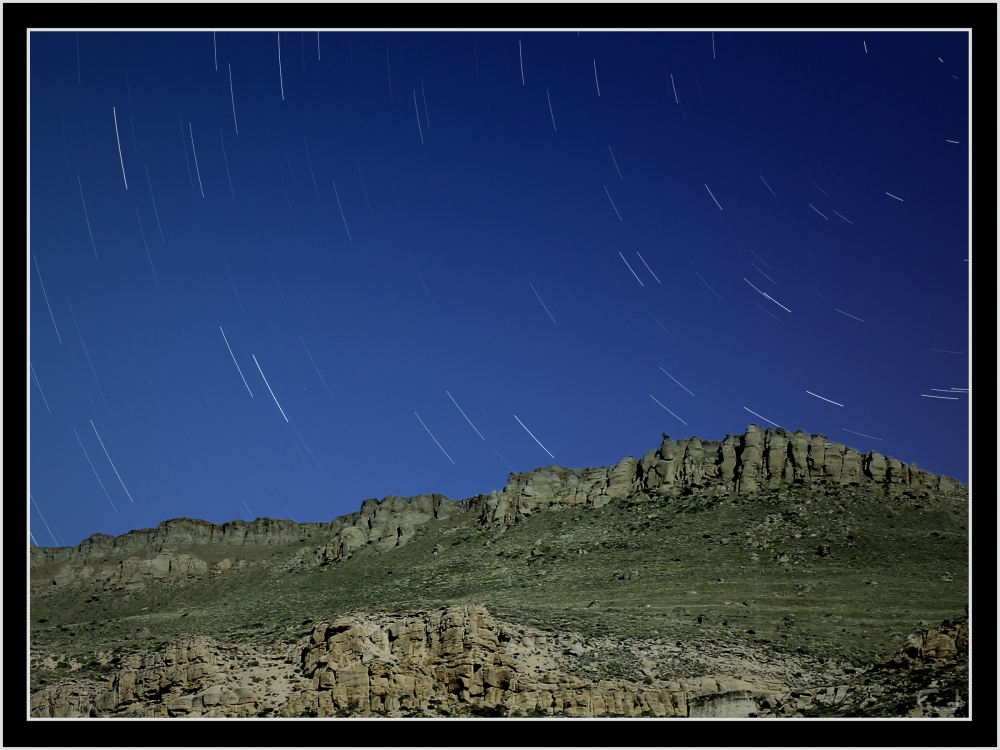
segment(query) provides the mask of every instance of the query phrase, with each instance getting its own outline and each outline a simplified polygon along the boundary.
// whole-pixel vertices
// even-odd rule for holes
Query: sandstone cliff
[[[429,612],[382,616],[352,615],[317,624],[309,637],[295,646],[265,650],[248,647],[224,647],[208,638],[183,638],[158,652],[131,655],[106,682],[67,680],[31,696],[31,715],[37,717],[98,716],[195,717],[377,715],[452,715],[687,716],[689,700],[701,708],[708,696],[728,696],[745,714],[754,702],[781,686],[765,681],[761,686],[735,678],[700,677],[676,681],[648,680],[648,686],[626,680],[589,680],[568,674],[558,668],[558,658],[567,646],[580,652],[593,646],[572,635],[557,636],[495,620],[482,605],[456,605]]]
[[[132,531],[117,537],[95,534],[72,548],[42,548],[31,545],[30,564],[32,570],[55,564],[60,566],[50,578],[57,587],[74,581],[93,580],[139,589],[154,579],[176,578],[208,571],[207,563],[194,555],[176,550],[209,545],[237,547],[247,545],[278,545],[309,542],[314,545],[301,554],[314,564],[345,558],[370,542],[382,548],[402,545],[412,537],[416,528],[432,519],[445,519],[469,509],[468,501],[458,502],[437,494],[406,498],[389,496],[381,500],[367,499],[359,511],[336,519],[330,523],[298,523],[282,519],[259,518],[252,522],[237,521],[221,524],[186,518],[163,521],[156,528]]]
[[[574,469],[551,466],[512,475],[503,491],[474,499],[482,506],[481,522],[488,527],[499,530],[542,510],[578,506],[602,507],[612,500],[634,493],[641,497],[677,495],[688,489],[710,489],[718,496],[733,492],[743,495],[769,491],[797,483],[829,482],[841,485],[868,485],[888,492],[932,490],[948,494],[965,491],[963,485],[949,477],[938,476],[873,452],[865,454],[828,440],[825,436],[760,428],[751,424],[744,435],[727,436],[723,442],[703,441],[696,437],[674,441],[665,433],[662,445],[638,460],[628,456],[613,467]]]
[[[653,716],[660,717],[835,716],[900,715],[899,705],[911,716],[967,715],[968,692],[948,669],[968,664],[968,618],[915,634],[897,655],[840,684],[816,687],[815,679],[830,678],[802,657],[779,668],[799,675],[798,687],[747,672],[753,663],[788,661],[791,657],[731,650],[709,641],[687,644],[716,674],[739,673],[745,677],[706,676],[667,680],[652,662],[660,651],[677,652],[681,648],[658,640],[634,644],[635,652],[644,658],[644,681],[591,679],[565,672],[562,654],[581,655],[599,650],[605,644],[568,633],[557,635],[497,620],[479,605],[455,605],[431,611],[379,616],[351,615],[316,624],[308,637],[291,646],[277,644],[269,648],[222,645],[208,637],[182,637],[159,651],[131,654],[106,681],[67,679],[30,696],[32,717],[68,717],[431,716]],[[925,668],[923,672],[897,669],[905,663]]]
[[[139,589],[155,579],[180,579],[206,572],[207,564],[190,550],[205,545],[235,546],[304,543],[294,563],[314,566],[342,560],[369,544],[382,549],[405,545],[423,524],[465,513],[475,513],[482,529],[498,533],[538,512],[573,507],[601,507],[626,495],[640,499],[671,498],[696,489],[718,497],[769,492],[798,483],[827,483],[868,487],[886,493],[933,491],[947,495],[963,495],[967,489],[953,478],[938,476],[873,452],[865,454],[821,436],[750,425],[744,435],[727,436],[722,442],[703,441],[696,437],[675,441],[665,434],[661,446],[637,460],[628,455],[615,466],[579,469],[548,466],[525,473],[512,473],[504,490],[456,502],[438,494],[364,500],[360,510],[326,523],[304,523],[268,518],[219,524],[184,518],[165,521],[155,528],[133,531],[117,537],[95,534],[73,548],[30,548],[31,569],[58,564],[45,577],[45,586],[88,580]]]

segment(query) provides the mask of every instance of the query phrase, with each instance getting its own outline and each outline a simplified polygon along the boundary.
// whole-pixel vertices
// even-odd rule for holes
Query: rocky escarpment
[[[475,498],[483,525],[499,531],[540,511],[580,506],[599,508],[615,499],[631,494],[647,500],[653,497],[673,497],[695,489],[719,496],[734,494],[749,495],[798,484],[822,482],[843,485],[865,485],[884,492],[929,490],[946,494],[962,495],[967,488],[952,478],[935,475],[873,451],[865,454],[821,436],[750,425],[744,435],[729,435],[721,442],[703,441],[696,437],[675,441],[665,434],[661,446],[637,460],[629,456],[612,467],[577,469],[549,466],[526,473],[513,473],[502,492]]]
[[[556,635],[495,620],[483,606],[457,605],[434,611],[376,617],[352,615],[316,624],[309,637],[292,646],[263,649],[245,646],[226,647],[208,638],[183,638],[159,651],[128,656],[105,683],[68,679],[31,696],[31,715],[37,717],[98,716],[203,717],[276,716],[467,715],[669,716],[746,715],[761,700],[784,686],[766,680],[757,684],[736,678],[705,676],[670,680],[647,678],[645,684],[625,679],[586,679],[559,669],[565,653],[582,657],[601,646],[571,634]],[[682,650],[670,644],[659,647],[667,651]]]
[[[282,519],[259,518],[252,522],[238,521],[220,524],[185,518],[164,521],[155,528],[132,531],[118,537],[96,534],[72,548],[42,548],[31,545],[30,562],[32,570],[55,564],[61,566],[45,581],[45,585],[59,587],[75,581],[92,580],[128,588],[141,588],[156,579],[179,579],[207,571],[209,564],[190,552],[190,548],[209,545],[236,547],[251,545],[280,545],[312,542],[300,555],[315,564],[349,557],[355,550],[370,543],[382,548],[402,545],[412,537],[419,526],[433,519],[445,519],[469,510],[469,501],[453,501],[438,493],[408,498],[389,496],[381,500],[367,499],[359,511],[336,519],[330,523],[298,523]]]
[[[721,497],[769,492],[798,484],[823,483],[865,487],[887,493],[931,491],[963,498],[968,490],[953,478],[938,476],[874,452],[864,454],[819,435],[760,428],[751,424],[744,435],[729,435],[721,442],[703,441],[696,437],[674,441],[665,434],[661,446],[637,460],[629,455],[614,466],[578,469],[549,466],[526,473],[512,473],[504,490],[456,502],[438,494],[365,500],[359,511],[325,523],[304,523],[266,518],[217,524],[184,518],[165,521],[155,528],[133,531],[117,537],[96,534],[73,548],[30,548],[32,570],[62,563],[58,569],[47,568],[37,585],[60,587],[74,581],[93,580],[108,585],[142,588],[155,579],[181,580],[204,573],[209,566],[189,549],[207,545],[235,546],[299,544],[307,542],[289,564],[312,566],[343,560],[369,544],[382,549],[400,546],[411,540],[423,524],[467,513],[475,514],[482,529],[497,533],[539,512],[579,506],[598,508],[626,495],[641,500],[674,498],[697,490],[702,495]]]
[[[568,633],[558,635],[494,619],[483,606],[457,605],[431,611],[379,616],[350,615],[314,625],[311,634],[294,645],[226,646],[208,637],[182,637],[159,651],[133,654],[123,660],[105,682],[67,678],[30,696],[32,717],[143,716],[147,717],[350,716],[651,716],[670,717],[906,716],[959,716],[968,715],[968,619],[964,617],[912,636],[894,657],[849,677],[835,665],[811,663],[807,658],[722,646],[711,641],[675,643],[659,639],[637,642],[587,638]],[[602,656],[618,666],[637,658],[640,679],[604,679],[578,676]],[[679,670],[673,658],[684,650],[694,655],[687,668],[707,667],[708,676],[664,677]],[[768,669],[799,675],[794,686],[755,671]],[[841,682],[824,682],[839,674]]]

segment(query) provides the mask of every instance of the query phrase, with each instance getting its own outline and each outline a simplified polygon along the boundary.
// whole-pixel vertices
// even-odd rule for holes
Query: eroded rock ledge
[[[624,680],[589,681],[560,671],[556,665],[563,638],[497,621],[480,605],[456,605],[433,611],[375,617],[352,615],[317,624],[309,637],[295,646],[264,651],[250,647],[226,648],[207,638],[184,638],[158,652],[130,655],[106,684],[68,680],[31,696],[31,716],[181,716],[196,717],[273,716],[468,715],[503,708],[503,714],[593,716],[688,716],[688,702],[709,695],[733,694],[737,703],[774,692],[775,685],[761,687],[735,678],[704,677],[644,685]],[[572,647],[585,649],[578,638]]]
[[[237,546],[252,545],[278,545],[307,542],[320,543],[314,553],[319,561],[341,559],[371,541],[381,547],[399,546],[412,538],[416,528],[432,519],[445,519],[468,510],[470,501],[452,501],[439,493],[408,498],[389,496],[382,500],[372,499],[364,501],[360,511],[340,517],[329,523],[297,523],[289,520],[262,518],[249,522],[239,520],[221,524],[186,518],[163,521],[155,528],[132,531],[116,537],[96,533],[75,547],[53,548],[31,546],[30,561],[32,569],[55,563],[69,563],[76,573],[63,573],[64,578],[93,578],[122,584],[207,570],[207,563],[188,554],[179,554],[174,550],[207,545]],[[66,583],[56,574],[57,584]],[[147,558],[136,562],[137,557]]]
[[[674,441],[664,432],[662,445],[638,460],[628,456],[614,466],[578,470],[551,466],[524,473],[512,473],[503,492],[474,498],[474,505],[482,507],[480,519],[484,526],[499,531],[539,511],[553,508],[582,506],[601,507],[615,499],[630,495],[670,497],[688,490],[706,490],[718,496],[732,494],[749,495],[798,484],[822,482],[844,485],[867,485],[886,492],[931,490],[947,494],[965,495],[968,489],[955,479],[936,475],[874,452],[864,454],[819,435],[761,428],[751,424],[744,435],[727,436],[723,442],[703,441],[696,437]]]
[[[787,666],[808,671],[798,687],[747,674],[747,661],[736,658],[730,648],[718,648],[712,663],[745,675],[741,678],[712,675],[674,679],[663,669],[643,667],[644,681],[583,679],[560,668],[560,654],[584,655],[600,648],[601,643],[569,633],[553,634],[496,620],[482,605],[452,605],[438,610],[379,616],[351,615],[316,624],[308,637],[291,646],[226,646],[206,637],[184,637],[158,651],[129,655],[106,682],[68,679],[34,693],[30,699],[31,717],[50,717],[453,716],[579,716],[724,717],[818,715],[889,715],[901,705],[910,716],[967,716],[968,690],[949,690],[931,679],[947,680],[949,667],[967,662],[969,626],[965,617],[910,637],[901,652],[842,684],[829,684],[830,675],[814,671],[806,661]],[[633,644],[643,654],[681,648],[647,641]],[[711,650],[712,641],[684,644],[696,652]],[[754,655],[753,662],[768,658],[764,652]]]
[[[206,545],[240,546],[308,543],[298,554],[298,563],[317,565],[343,560],[370,543],[385,549],[406,544],[427,522],[472,512],[483,530],[498,533],[538,512],[578,506],[601,507],[620,497],[669,498],[694,490],[719,497],[767,492],[797,484],[822,482],[843,485],[865,485],[882,492],[929,491],[966,498],[968,489],[953,478],[938,476],[874,452],[865,454],[821,436],[750,425],[744,435],[729,435],[721,442],[703,441],[696,437],[674,441],[665,434],[661,445],[638,460],[628,456],[614,466],[580,469],[549,466],[525,473],[511,473],[503,491],[456,501],[439,494],[364,500],[360,510],[326,523],[305,523],[267,518],[218,524],[185,518],[163,521],[157,528],[133,531],[117,537],[96,534],[72,548],[30,548],[31,569],[64,562],[44,583],[58,587],[73,581],[93,579],[111,585],[139,588],[158,578],[180,578],[205,573],[208,564],[189,553],[191,547]]]

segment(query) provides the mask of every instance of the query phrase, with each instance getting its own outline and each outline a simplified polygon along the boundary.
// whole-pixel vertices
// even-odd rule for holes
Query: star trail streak
[[[665,410],[673,416],[687,426],[687,423],[675,414],[654,397],[650,393],[650,397],[659,405]]]
[[[85,216],[88,232],[95,254],[95,259],[99,260],[89,220],[89,214],[87,211],[86,205],[83,194],[82,186],[79,175],[77,177],[80,194]]]
[[[621,217],[606,187],[604,186],[605,191],[618,218],[622,221]]]
[[[289,422],[288,418],[284,411],[278,402],[263,373],[258,362],[257,361],[255,355],[252,355],[256,365],[266,385],[281,413],[286,422]]]
[[[514,415],[519,424],[523,427],[528,434],[532,437],[539,446],[543,448],[548,455],[554,459],[554,457],[545,447],[530,431],[516,415]]]
[[[120,143],[120,139],[118,131],[115,108],[113,106],[113,113],[115,128],[116,138],[119,154],[124,183],[127,191],[128,188],[127,182]]]
[[[421,424],[437,445],[451,462],[452,464],[456,464],[454,461],[441,445],[427,427],[426,425],[416,412],[414,412]]]
[[[106,490],[87,453],[78,434],[74,428],[74,433],[87,460],[104,493],[117,514],[117,509]]]
[[[123,481],[108,453],[106,448],[103,443],[92,419],[90,422],[99,441],[111,465],[131,502],[134,502]]]
[[[37,258],[34,254],[32,257],[35,265],[39,280],[50,316],[54,328],[60,345],[62,342],[52,311],[44,286],[44,283],[41,276],[40,270],[38,267]]]
[[[555,325],[556,323],[554,318],[551,314],[547,307],[541,299],[531,282],[528,283],[534,293],[539,302],[541,303],[546,312],[552,320]]]
[[[485,439],[464,412],[451,395],[447,390],[446,393],[458,409],[462,415],[470,425],[483,440]]]
[[[223,329],[220,326],[220,331],[222,334],[230,354],[247,389],[252,398],[253,396],[252,391],[250,390],[248,385],[229,344],[228,340],[225,336]]]
[[[718,39],[684,31],[440,31],[378,29],[316,32],[316,60],[301,28],[299,67],[281,29],[175,31],[33,30],[29,50],[27,428],[30,488],[56,526],[32,539],[48,544],[151,527],[176,517],[219,523],[260,516],[323,523],[356,510],[364,498],[439,493],[460,501],[503,486],[510,474],[554,463],[553,444],[565,466],[613,466],[626,454],[659,446],[665,430],[714,441],[773,423],[745,404],[780,412],[784,429],[832,436],[860,452],[891,447],[897,460],[967,482],[975,395],[948,382],[971,383],[971,91],[949,73],[970,67],[971,34],[931,30],[893,32],[891,48],[857,49],[842,31],[742,32]],[[79,426],[88,422],[129,500],[120,510],[91,458]],[[254,394],[242,366],[253,361],[281,417]],[[126,166],[117,112],[124,93],[133,147]],[[101,486],[93,489],[68,438],[72,431]],[[155,261],[145,230],[152,214],[161,240]],[[447,458],[441,462],[409,419],[410,412]],[[127,181],[138,169],[148,178],[146,192]],[[79,338],[61,338],[67,311]],[[679,98],[692,79],[699,100]],[[242,399],[229,360],[252,400]]]
[[[41,387],[33,368],[29,361],[29,366],[31,373],[33,379],[37,387],[45,405],[47,410],[50,414],[52,413]]]

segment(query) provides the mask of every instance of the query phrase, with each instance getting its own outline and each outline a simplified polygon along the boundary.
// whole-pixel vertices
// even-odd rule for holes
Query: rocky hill
[[[610,467],[575,469],[551,466],[512,475],[502,492],[455,501],[438,494],[365,500],[359,511],[323,524],[264,519],[221,524],[179,518],[117,537],[95,535],[73,548],[31,548],[32,712],[36,716],[139,715],[515,715],[781,716],[863,704],[853,699],[856,678],[902,645],[907,633],[956,615],[968,602],[968,489],[960,483],[874,453],[864,454],[816,435],[751,427],[720,442],[669,439],[638,460],[629,456]]]

